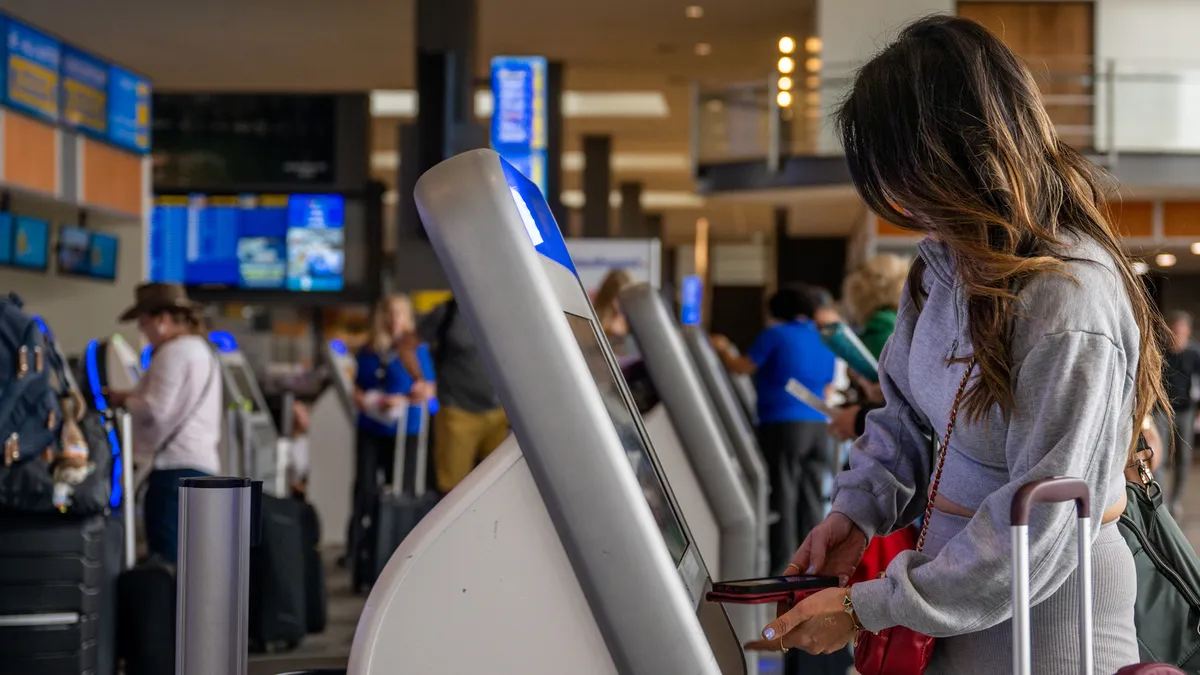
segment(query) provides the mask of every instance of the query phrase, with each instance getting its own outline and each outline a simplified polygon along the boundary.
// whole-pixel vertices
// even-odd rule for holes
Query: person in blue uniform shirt
[[[371,339],[358,353],[354,398],[358,410],[354,502],[349,530],[349,550],[352,556],[369,555],[369,547],[365,545],[364,516],[369,515],[381,487],[400,479],[405,487],[411,486],[415,461],[405,461],[406,476],[393,476],[400,420],[405,420],[405,459],[413,460],[422,419],[421,407],[433,397],[432,371],[423,369],[415,375],[405,367],[398,348],[415,328],[411,301],[403,294],[393,294],[380,301],[374,311]]]

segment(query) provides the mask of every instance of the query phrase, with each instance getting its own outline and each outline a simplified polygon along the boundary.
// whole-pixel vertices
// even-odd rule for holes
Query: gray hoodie
[[[900,554],[888,567],[887,578],[854,585],[851,597],[863,626],[874,631],[899,624],[938,637],[978,632],[1011,618],[1010,583],[1011,550],[1009,506],[1018,487],[1034,479],[1061,475],[1083,477],[1091,487],[1093,538],[1099,531],[1103,511],[1118,500],[1124,489],[1123,469],[1134,426],[1132,416],[1140,334],[1112,258],[1093,240],[1069,245],[1067,270],[1075,279],[1041,273],[1020,292],[1011,345],[1015,407],[1007,423],[996,409],[979,424],[960,416],[948,450],[940,494],[976,513],[934,558],[911,551]],[[846,515],[870,537],[906,526],[922,515],[932,471],[932,435],[942,436],[966,364],[949,364],[949,358],[971,355],[963,292],[951,254],[945,246],[926,239],[919,250],[928,267],[923,280],[929,295],[921,311],[905,298],[899,310],[897,328],[881,358],[881,384],[888,405],[867,415],[865,433],[854,446],[849,469],[837,477],[832,509]],[[1077,565],[1073,508],[1061,505],[1035,508],[1030,523],[1031,598],[1035,604],[1051,596]]]

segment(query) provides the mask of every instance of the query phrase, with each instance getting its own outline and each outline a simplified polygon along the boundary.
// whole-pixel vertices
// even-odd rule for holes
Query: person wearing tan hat
[[[221,429],[221,374],[214,354],[203,334],[203,319],[200,307],[189,299],[184,288],[178,284],[148,283],[136,287],[134,305],[120,315],[121,322],[136,321],[139,329],[153,349],[154,357],[133,391],[108,393],[109,402],[130,411],[134,424],[133,456],[136,464],[153,466],[147,481],[144,507],[147,542],[150,553],[174,564],[177,558],[179,499],[179,481],[184,478],[217,475],[221,471],[219,449]]]

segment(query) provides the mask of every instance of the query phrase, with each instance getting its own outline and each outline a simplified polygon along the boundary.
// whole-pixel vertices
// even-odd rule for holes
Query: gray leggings
[[[1139,662],[1139,653],[1135,638],[1134,611],[1137,589],[1133,558],[1114,522],[1102,527],[1093,547],[1093,613],[1095,674],[1111,675],[1123,667]],[[1076,675],[1081,672],[1079,663],[1078,580],[1073,572],[1055,593],[1031,609],[1032,672],[1038,675]],[[1012,648],[1011,621],[1006,621],[989,629],[937,641],[927,675],[1012,675]],[[938,512],[932,517],[925,552],[934,556],[968,520]]]

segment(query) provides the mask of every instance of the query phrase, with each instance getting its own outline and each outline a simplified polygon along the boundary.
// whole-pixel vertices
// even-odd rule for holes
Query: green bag
[[[1200,674],[1200,558],[1163,504],[1161,488],[1153,479],[1148,467],[1150,449],[1141,438],[1138,452],[1127,473],[1136,472],[1136,482],[1127,476],[1127,505],[1118,522],[1118,527],[1134,557],[1138,590],[1135,612],[1138,644],[1142,661],[1173,665],[1190,673]]]

